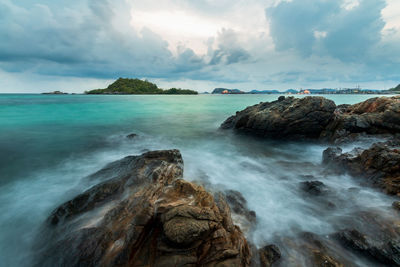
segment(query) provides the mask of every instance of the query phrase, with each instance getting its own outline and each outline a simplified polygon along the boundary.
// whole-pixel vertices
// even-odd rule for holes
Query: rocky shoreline
[[[400,266],[400,202],[394,202],[393,207],[386,207],[381,210],[364,210],[347,214],[337,220],[350,227],[337,230],[326,236],[303,231],[296,236],[280,236],[256,246],[251,243],[251,231],[257,224],[256,214],[247,205],[246,200],[240,192],[231,190],[216,192],[200,183],[189,182],[183,179],[183,158],[178,150],[149,151],[139,156],[130,156],[109,164],[99,171],[91,175],[86,179],[103,181],[56,208],[43,225],[35,249],[35,266],[367,266]],[[400,97],[389,97],[373,98],[355,105],[338,105],[322,97],[280,97],[277,101],[257,104],[238,112],[223,123],[220,128],[270,139],[298,141],[316,140],[330,146],[323,152],[321,165],[327,173],[348,174],[357,179],[361,184],[375,188],[395,197],[400,196]],[[328,212],[339,208],[335,202],[335,192],[316,178],[306,180],[297,187],[306,200],[318,202]],[[369,147],[357,148],[345,153],[340,146],[362,138],[372,138],[382,139]],[[137,136],[131,133],[127,138],[133,139]]]
[[[232,222],[231,210],[226,199],[227,198],[237,215],[248,219],[250,224],[254,222],[255,214],[247,209],[245,201],[239,192],[232,191],[225,194],[218,192],[213,194],[206,191],[202,186],[182,180],[183,160],[179,150],[168,150],[164,151],[151,151],[138,156],[131,156],[110,164],[88,178],[93,179],[110,177],[106,180],[58,207],[49,217],[42,231],[46,237],[38,247],[40,256],[35,266],[250,266],[252,254],[249,245],[239,227]],[[264,255],[263,262],[276,260],[277,256],[270,258]]]
[[[315,139],[328,142],[338,142],[351,141],[363,134],[371,135],[400,133],[400,97],[380,97],[372,98],[360,103],[352,105],[342,105],[336,106],[333,101],[322,97],[311,97],[297,98],[280,96],[277,101],[261,103],[237,112],[221,124],[221,129],[232,129],[236,131],[261,136],[267,138],[284,139],[288,140]]]

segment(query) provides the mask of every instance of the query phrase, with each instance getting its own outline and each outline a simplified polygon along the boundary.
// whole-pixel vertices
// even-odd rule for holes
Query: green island
[[[174,95],[195,95],[199,93],[193,90],[187,89],[176,88],[164,89],[158,88],[157,85],[146,80],[135,79],[125,78],[119,78],[114,82],[104,89],[96,89],[84,92],[87,94],[141,94]]]
[[[388,90],[395,93],[399,93],[400,95],[400,84],[395,87]]]

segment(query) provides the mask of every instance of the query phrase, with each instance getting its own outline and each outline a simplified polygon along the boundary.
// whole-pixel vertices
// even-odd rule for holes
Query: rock
[[[233,129],[236,131],[258,135],[263,137],[280,139],[297,138],[318,139],[333,142],[342,142],[354,140],[362,136],[375,135],[396,134],[400,133],[400,96],[388,97],[380,97],[372,98],[360,103],[352,105],[342,105],[336,106],[333,101],[320,97],[311,97],[297,98],[280,96],[277,101],[261,103],[247,108],[230,117],[220,125],[222,129]]]
[[[198,185],[182,180],[183,168],[183,160],[178,150],[168,150],[166,151],[153,151],[137,156],[132,156],[108,165],[96,174],[103,177],[109,175],[110,179],[106,180],[58,207],[47,220],[38,241],[36,266],[239,266],[249,266],[251,257],[249,246],[239,227],[233,224],[229,206],[222,194],[214,196]],[[112,171],[113,167],[117,167],[115,176]],[[122,163],[123,171],[117,171]]]
[[[395,210],[400,211],[400,201],[394,201],[392,204],[392,206]]]
[[[126,138],[131,139],[133,139],[137,137],[138,135],[134,133],[130,133],[132,134],[128,134],[126,137]]]
[[[322,159],[323,164],[329,164],[333,162],[337,161],[337,159],[342,153],[342,149],[339,147],[329,147],[323,151],[323,161]]]
[[[319,181],[307,181],[303,182],[300,182],[300,189],[310,195],[319,196],[324,194],[328,192],[328,190],[325,184]]]
[[[363,256],[367,259],[384,264],[387,266],[400,266],[400,231],[398,214],[389,213],[385,215],[380,211],[368,210],[370,211],[361,211],[352,214],[342,221],[342,224],[352,226],[347,229],[341,230],[331,236],[340,242],[347,249]]]
[[[314,262],[314,266],[323,267],[343,267],[344,265],[336,260],[330,256],[318,250],[314,250],[316,251],[313,251]]]
[[[240,192],[233,190],[225,190],[224,194],[229,205],[232,211],[232,215],[237,223],[240,225],[241,229],[245,232],[249,232],[255,226],[256,220],[256,215],[255,211],[249,210],[246,199],[242,195]]]
[[[222,129],[233,129],[237,131],[249,133],[271,138],[279,138],[279,139],[292,137],[309,138],[319,138],[321,133],[333,118],[336,106],[333,101],[320,97],[309,97],[299,98],[289,97],[281,98],[276,101],[262,103],[248,107],[242,111],[238,112],[233,116],[227,119],[221,126]]]
[[[382,189],[389,194],[400,194],[400,145],[399,141],[393,140],[392,141],[376,143],[369,148],[364,150],[358,148],[349,153],[341,153],[341,150],[336,148],[329,148],[323,152],[323,163],[332,169],[347,171],[354,176],[361,177],[371,185]]]
[[[281,253],[278,247],[274,245],[268,245],[259,249],[260,262],[260,266],[265,267],[270,267],[270,266],[281,258]]]
[[[335,117],[321,134],[322,139],[333,141],[338,139],[357,134],[364,133],[373,135],[380,134],[394,134],[400,132],[400,97],[396,96],[394,97],[380,97],[372,98],[360,103],[352,105],[339,105],[335,111]]]
[[[396,242],[390,241],[384,244],[376,245],[365,235],[361,233],[355,229],[350,229],[348,230],[344,230],[336,234],[335,237],[347,247],[375,260],[390,266],[400,266],[400,243]]]
[[[324,235],[319,235],[309,232],[303,232],[294,236],[282,237],[278,240],[276,240],[283,251],[282,253],[284,256],[277,263],[278,266],[312,266],[318,267],[322,266],[337,267],[347,266],[351,267],[355,266],[359,266],[352,263],[353,260],[348,252],[344,251],[336,241]]]
[[[133,166],[137,162],[135,161],[136,157],[134,156],[128,156],[126,157],[121,159],[110,163],[108,164],[100,170],[92,174],[87,177],[89,180],[101,180],[108,179],[108,181],[111,177],[126,176],[130,174]]]

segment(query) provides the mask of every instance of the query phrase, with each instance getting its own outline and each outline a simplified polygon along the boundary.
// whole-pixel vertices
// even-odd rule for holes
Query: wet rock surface
[[[255,211],[249,209],[247,205],[247,201],[239,191],[233,190],[225,190],[224,193],[226,199],[232,211],[232,216],[236,223],[238,223],[244,232],[250,232],[255,227],[256,221],[256,215]]]
[[[41,240],[37,248],[40,256],[37,260],[36,266],[249,266],[251,257],[249,246],[240,229],[232,223],[230,208],[223,194],[214,196],[200,186],[181,179],[183,171],[183,160],[178,150],[169,150],[167,151],[152,151],[139,156],[128,157],[122,160],[123,170],[120,174],[93,187],[57,208],[48,219],[42,231]],[[110,173],[111,166],[121,166],[121,160],[108,166],[99,172],[103,176]]]
[[[338,230],[328,235],[320,235],[315,233],[307,232],[299,233],[298,235],[285,237],[281,236],[274,240],[281,253],[281,258],[276,262],[277,266],[313,266],[317,267],[324,266],[334,267],[345,266],[400,266],[399,258],[400,254],[399,246],[400,236],[399,216],[393,214],[388,210],[385,212],[371,209],[348,214],[342,217],[339,225],[348,225],[352,228]]]
[[[306,181],[304,182],[300,182],[300,189],[304,192],[310,195],[315,196],[320,196],[328,193],[329,191],[326,185],[320,181]]]
[[[360,177],[366,182],[371,185],[380,188],[389,194],[400,194],[400,143],[397,139],[391,141],[375,143],[370,148],[366,149],[357,148],[352,151],[344,154],[340,148],[328,148],[323,153],[323,163],[330,168],[335,170],[340,173],[347,172],[354,176]]]
[[[390,217],[382,216],[382,213],[375,211],[361,211],[348,218],[344,218],[345,221],[354,228],[344,229],[332,235],[334,239],[338,240],[343,247],[374,262],[374,265],[381,266],[400,266],[400,229],[398,217]]]
[[[261,136],[280,139],[290,137],[318,138],[321,133],[333,118],[336,106],[333,101],[320,97],[308,97],[302,98],[286,97],[280,97],[277,101],[260,103],[256,105],[248,107],[242,111],[238,112],[233,116],[227,119],[221,126],[222,129],[233,129],[237,131],[247,132]]]
[[[259,249],[260,262],[260,266],[265,267],[269,267],[271,266],[281,258],[281,253],[279,249],[276,245],[268,245]]]
[[[326,128],[321,135],[322,138],[332,141],[347,137],[351,137],[362,133],[373,135],[380,134],[394,134],[400,132],[400,97],[397,96],[393,97],[380,97],[372,98],[360,103],[352,105],[340,105],[335,111],[335,117]]]
[[[222,129],[233,129],[236,131],[248,133],[264,137],[282,139],[292,138],[319,139],[325,141],[341,143],[354,140],[363,135],[372,135],[393,134],[400,133],[400,97],[396,96],[392,97],[382,97],[372,98],[360,103],[352,105],[342,105],[336,106],[333,101],[320,97],[311,96],[302,98],[286,97],[279,97],[278,101],[260,103],[237,112],[236,115],[230,117],[220,125]]]

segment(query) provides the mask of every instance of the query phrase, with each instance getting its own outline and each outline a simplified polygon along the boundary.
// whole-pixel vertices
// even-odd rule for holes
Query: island
[[[361,89],[360,87],[354,88],[346,88],[334,89],[330,88],[314,89],[303,89],[297,90],[293,89],[289,89],[285,91],[273,90],[252,90],[248,92],[237,89],[219,88],[215,88],[212,92],[212,94],[286,94],[290,95],[294,94],[307,95],[318,94],[316,95],[333,94],[372,94],[391,95],[400,93],[400,84],[396,87],[388,90],[370,89]]]
[[[84,92],[87,94],[111,94],[115,95],[136,94],[165,95],[197,95],[199,92],[190,89],[172,88],[165,90],[158,87],[157,85],[146,80],[125,78],[119,78],[114,82],[104,89],[96,89]]]
[[[396,94],[400,94],[400,84],[395,87],[388,90],[389,91]]]
[[[65,95],[69,94],[64,92],[58,91],[55,91],[51,92],[45,92],[41,94],[50,95],[48,94],[55,95]]]

